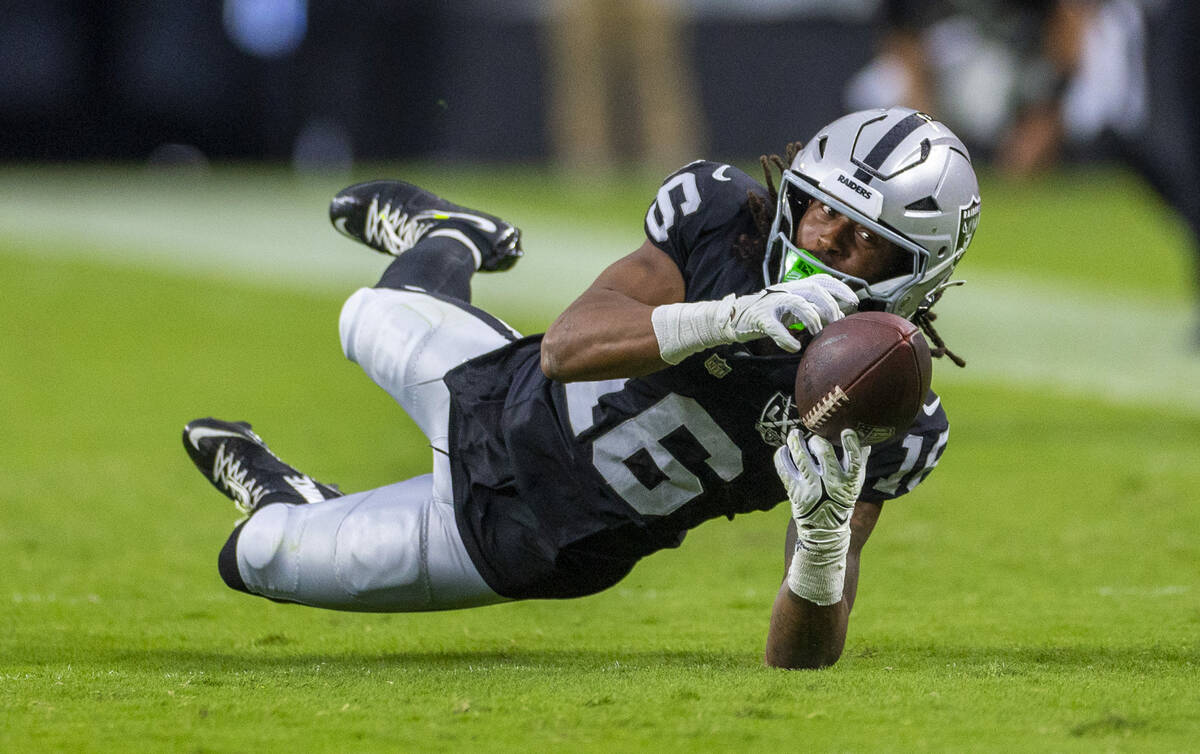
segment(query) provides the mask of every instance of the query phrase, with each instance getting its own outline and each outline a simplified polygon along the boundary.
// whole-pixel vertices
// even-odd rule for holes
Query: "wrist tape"
[[[812,550],[807,548],[802,540],[798,540],[796,549],[787,574],[787,583],[792,592],[798,596],[819,605],[829,606],[842,600],[846,568],[846,562],[849,540],[848,535],[843,542],[831,549]]]
[[[692,354],[733,341],[721,329],[729,317],[729,303],[725,301],[700,301],[700,302],[668,304],[655,307],[652,312],[652,324],[659,345],[660,355],[664,362],[674,365],[679,363]]]

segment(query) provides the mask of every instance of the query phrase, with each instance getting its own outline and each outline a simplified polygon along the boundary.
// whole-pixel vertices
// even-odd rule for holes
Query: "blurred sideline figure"
[[[548,14],[550,102],[549,122],[553,149],[558,160],[568,168],[602,169],[629,162],[631,157],[655,169],[667,170],[702,152],[704,128],[684,43],[682,0],[553,0]]]
[[[940,115],[971,144],[996,144],[993,158],[1000,169],[1013,175],[1026,175],[1055,164],[1066,147],[1089,149],[1121,159],[1143,176],[1185,222],[1195,254],[1196,282],[1200,288],[1200,3],[1183,0],[884,0],[880,9],[886,29],[877,59],[849,83],[846,100],[854,108],[902,103]],[[1200,346],[1200,317],[1194,345]]]
[[[697,160],[669,175],[648,203],[642,246],[604,270],[543,334],[524,337],[469,302],[474,272],[506,270],[521,256],[519,231],[497,217],[455,205],[401,181],[377,181],[345,188],[332,200],[330,220],[344,235],[394,257],[377,284],[351,294],[338,321],[343,351],[399,403],[430,440],[433,473],[346,496],[281,462],[247,424],[200,418],[184,428],[183,445],[200,472],[246,514],[218,556],[219,572],[231,588],[281,601],[354,611],[413,611],[476,607],[516,599],[580,597],[616,585],[645,555],[681,544],[689,530],[706,520],[791,504],[783,578],[773,602],[765,658],[772,667],[809,668],[832,665],[841,655],[858,582],[860,555],[885,503],[914,490],[940,460],[950,433],[941,399],[930,390],[910,427],[846,429],[838,448],[803,427],[793,399],[799,359],[809,336],[855,309],[888,311],[917,323],[937,346],[932,352],[961,364],[932,329],[931,312],[975,234],[980,208],[978,184],[965,146],[945,125],[909,108],[854,112],[824,127],[804,146],[789,144],[786,158],[763,156],[765,186],[729,164]],[[828,407],[808,412],[807,423],[819,426]]]

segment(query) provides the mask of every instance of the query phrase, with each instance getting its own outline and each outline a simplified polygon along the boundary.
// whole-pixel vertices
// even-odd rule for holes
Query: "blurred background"
[[[1187,289],[1196,290],[1200,205],[1200,5],[1190,0],[417,0],[228,0],[98,3],[79,0],[8,3],[0,22],[0,161],[14,165],[57,163],[190,166],[247,162],[309,174],[348,173],[356,165],[403,161],[451,166],[510,165],[545,167],[579,185],[615,173],[639,172],[647,184],[698,156],[752,165],[757,154],[777,152],[848,110],[899,103],[918,107],[948,122],[970,146],[978,165],[1009,181],[1039,176],[1061,165],[1111,163],[1153,194],[1166,212],[1163,233],[1180,240]],[[1136,258],[1137,247],[1117,240],[1113,253]],[[1191,347],[1200,346],[1200,317],[1191,316]]]
[[[42,0],[8,7],[0,24],[0,155],[9,160],[182,159],[263,159],[329,166],[355,159],[422,158],[505,161],[594,156],[622,160],[640,159],[649,149],[671,152],[657,160],[669,164],[682,150],[673,141],[726,154],[757,154],[767,146],[799,137],[840,112],[844,82],[873,55],[875,3],[870,0],[633,1],[541,0],[210,0],[206,2],[96,3],[83,0]],[[820,75],[802,74],[817,63]]]
[[[303,168],[345,166],[353,160],[432,158],[440,160],[547,161],[593,166],[639,163],[670,168],[697,155],[752,156],[805,136],[847,109],[902,103],[918,106],[951,123],[982,157],[998,156],[1014,171],[1043,167],[1060,155],[1128,158],[1170,194],[1173,178],[1133,145],[1152,128],[1165,131],[1157,148],[1196,158],[1197,4],[1181,0],[453,0],[229,0],[96,3],[83,0],[8,3],[0,23],[0,158],[8,160],[273,160]]]

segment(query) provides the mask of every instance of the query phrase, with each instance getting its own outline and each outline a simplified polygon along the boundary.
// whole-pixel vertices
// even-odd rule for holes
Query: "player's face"
[[[899,275],[905,261],[903,253],[894,244],[819,201],[814,200],[809,203],[797,227],[794,244],[810,252],[824,264],[841,272],[875,283]]]

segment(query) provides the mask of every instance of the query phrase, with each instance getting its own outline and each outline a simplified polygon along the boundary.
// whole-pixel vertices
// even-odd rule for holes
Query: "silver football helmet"
[[[819,130],[782,174],[777,208],[763,264],[764,285],[826,272],[857,289],[864,308],[888,311],[910,319],[935,303],[974,236],[979,220],[980,201],[978,184],[966,147],[946,125],[910,108],[894,107],[850,113]],[[912,256],[911,271],[888,280],[871,282],[836,271],[794,244],[796,224],[810,197],[825,204],[884,237]]]

